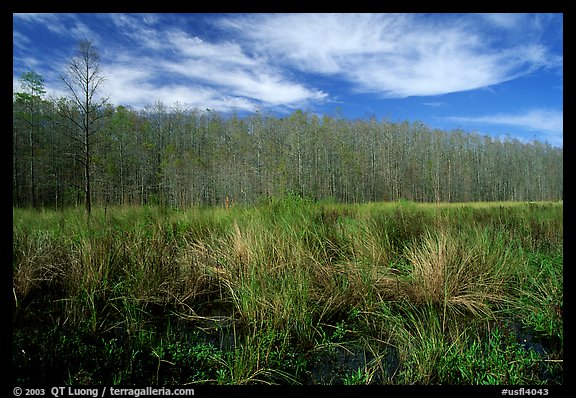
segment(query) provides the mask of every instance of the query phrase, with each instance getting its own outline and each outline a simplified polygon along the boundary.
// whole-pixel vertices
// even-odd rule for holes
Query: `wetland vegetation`
[[[95,43],[84,39],[62,75],[69,97],[45,99],[44,77],[32,71],[23,73],[13,99],[12,159],[13,233],[12,237],[13,327],[12,364],[15,385],[44,384],[58,385],[333,384],[507,384],[514,385],[563,384],[563,149],[540,141],[524,142],[512,137],[494,138],[460,130],[444,131],[416,121],[348,120],[339,113],[323,116],[300,110],[278,117],[262,110],[243,116],[156,102],[142,108],[115,106],[99,96],[103,76]]]
[[[179,209],[157,206],[126,206],[94,207],[89,217],[81,207],[55,211],[13,208],[13,378],[16,384],[144,384],[148,385],[241,384],[503,384],[516,385],[563,384],[563,202],[417,203],[407,201],[342,204],[290,195],[279,198],[268,198],[255,205]]]

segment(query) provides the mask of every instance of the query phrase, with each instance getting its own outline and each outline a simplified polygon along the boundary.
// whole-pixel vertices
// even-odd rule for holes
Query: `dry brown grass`
[[[407,288],[410,299],[415,303],[430,303],[441,306],[445,311],[449,310],[492,316],[491,304],[501,302],[505,299],[504,285],[506,278],[505,272],[509,258],[507,250],[499,240],[481,230],[471,230],[461,231],[454,228],[439,230],[433,233],[427,232],[421,242],[408,248],[406,256],[412,267],[409,284],[404,284],[402,288]]]
[[[62,283],[65,273],[65,257],[54,243],[52,238],[46,234],[40,233],[36,235],[30,235],[20,239],[17,245],[19,251],[12,253],[16,260],[17,264],[13,272],[13,292],[16,302],[20,302],[23,300],[36,289],[42,286],[56,286]]]

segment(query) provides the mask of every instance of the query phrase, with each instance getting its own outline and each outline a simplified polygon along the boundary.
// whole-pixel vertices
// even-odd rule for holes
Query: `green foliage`
[[[39,99],[41,95],[45,93],[44,84],[44,78],[39,74],[33,71],[29,71],[27,72],[23,72],[19,80],[25,92],[16,93],[16,97],[25,101],[30,101],[33,99]]]
[[[538,335],[547,340],[551,340],[560,345],[563,340],[563,257],[561,252],[546,254],[538,252],[527,254],[528,259],[526,272],[522,275],[523,280],[517,292],[518,296],[518,304],[510,311],[519,312],[523,323]]]
[[[546,383],[540,378],[545,366],[539,354],[531,348],[527,349],[515,340],[514,335],[496,328],[490,332],[486,341],[480,342],[475,340],[470,343],[457,346],[452,346],[440,360],[438,379],[439,383],[454,384],[479,384],[504,385],[541,384]]]
[[[241,119],[236,116],[225,117],[213,111],[184,110],[177,105],[170,107],[158,102],[141,110],[96,102],[101,80],[97,73],[89,75],[92,85],[91,107],[97,108],[99,112],[90,112],[89,130],[82,126],[82,95],[76,97],[72,94],[77,88],[72,77],[66,78],[71,96],[54,101],[40,100],[43,91],[41,77],[25,73],[23,92],[15,93],[13,104],[13,198],[16,206],[42,205],[60,208],[81,205],[86,200],[83,163],[90,163],[91,198],[95,205],[153,204],[183,209],[201,205],[226,207],[257,204],[275,197],[296,196],[336,203],[363,203],[387,201],[402,209],[413,209],[415,203],[430,202],[561,200],[563,187],[563,150],[540,142],[523,143],[517,140],[490,140],[473,133],[433,130],[419,123],[366,120],[349,120],[339,117],[320,117],[298,110],[287,118],[278,118],[258,112]],[[95,55],[93,46],[85,42],[82,49],[89,60]],[[70,136],[81,127],[85,136]],[[69,68],[73,75],[82,71]],[[91,153],[85,158],[86,147]]]
[[[80,208],[63,211],[13,209],[14,365],[20,382],[154,384],[210,383],[223,384],[338,382],[349,384],[388,383],[532,384],[557,383],[562,371],[563,333],[562,204],[489,204],[437,205],[377,203],[347,206],[290,195],[253,207],[196,207],[183,211],[163,206],[94,208],[89,219]],[[351,352],[363,353],[363,360],[344,366]],[[314,377],[319,371],[333,375]],[[316,363],[329,357],[323,367]]]
[[[357,369],[356,371],[351,373],[343,379],[343,384],[346,385],[363,385],[368,384],[368,383],[370,376],[365,371],[361,369]]]

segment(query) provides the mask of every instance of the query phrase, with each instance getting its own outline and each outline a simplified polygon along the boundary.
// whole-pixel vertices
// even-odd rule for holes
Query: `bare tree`
[[[86,211],[89,215],[91,211],[90,171],[92,152],[91,146],[94,134],[98,131],[101,126],[100,120],[105,116],[104,107],[108,100],[108,97],[96,99],[95,95],[99,92],[105,79],[100,70],[100,60],[98,52],[91,40],[84,40],[79,43],[78,53],[70,62],[65,73],[61,78],[71,94],[73,103],[77,109],[77,113],[68,108],[64,108],[62,114],[76,126],[78,134],[75,138],[82,144],[82,160],[84,171],[84,179]]]

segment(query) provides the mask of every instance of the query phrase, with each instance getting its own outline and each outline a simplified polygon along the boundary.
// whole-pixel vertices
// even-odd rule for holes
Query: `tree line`
[[[29,71],[21,76],[22,89],[13,96],[13,205],[18,206],[47,206],[59,208],[83,204],[89,213],[92,202],[98,205],[155,204],[179,207],[198,205],[225,205],[254,203],[265,197],[291,193],[316,199],[332,198],[340,202],[393,201],[401,199],[426,202],[497,201],[507,200],[524,201],[559,200],[563,195],[563,149],[537,141],[527,143],[511,137],[497,139],[457,129],[449,131],[431,128],[419,122],[391,122],[374,118],[350,120],[340,116],[319,115],[298,110],[285,117],[277,117],[258,111],[243,117],[235,114],[224,116],[213,110],[190,109],[178,103],[170,106],[157,102],[142,109],[112,105],[105,99],[96,100],[95,94],[102,81],[96,52],[89,42],[82,42],[78,57],[71,62],[63,79],[70,92],[69,98],[46,99],[42,76]]]

